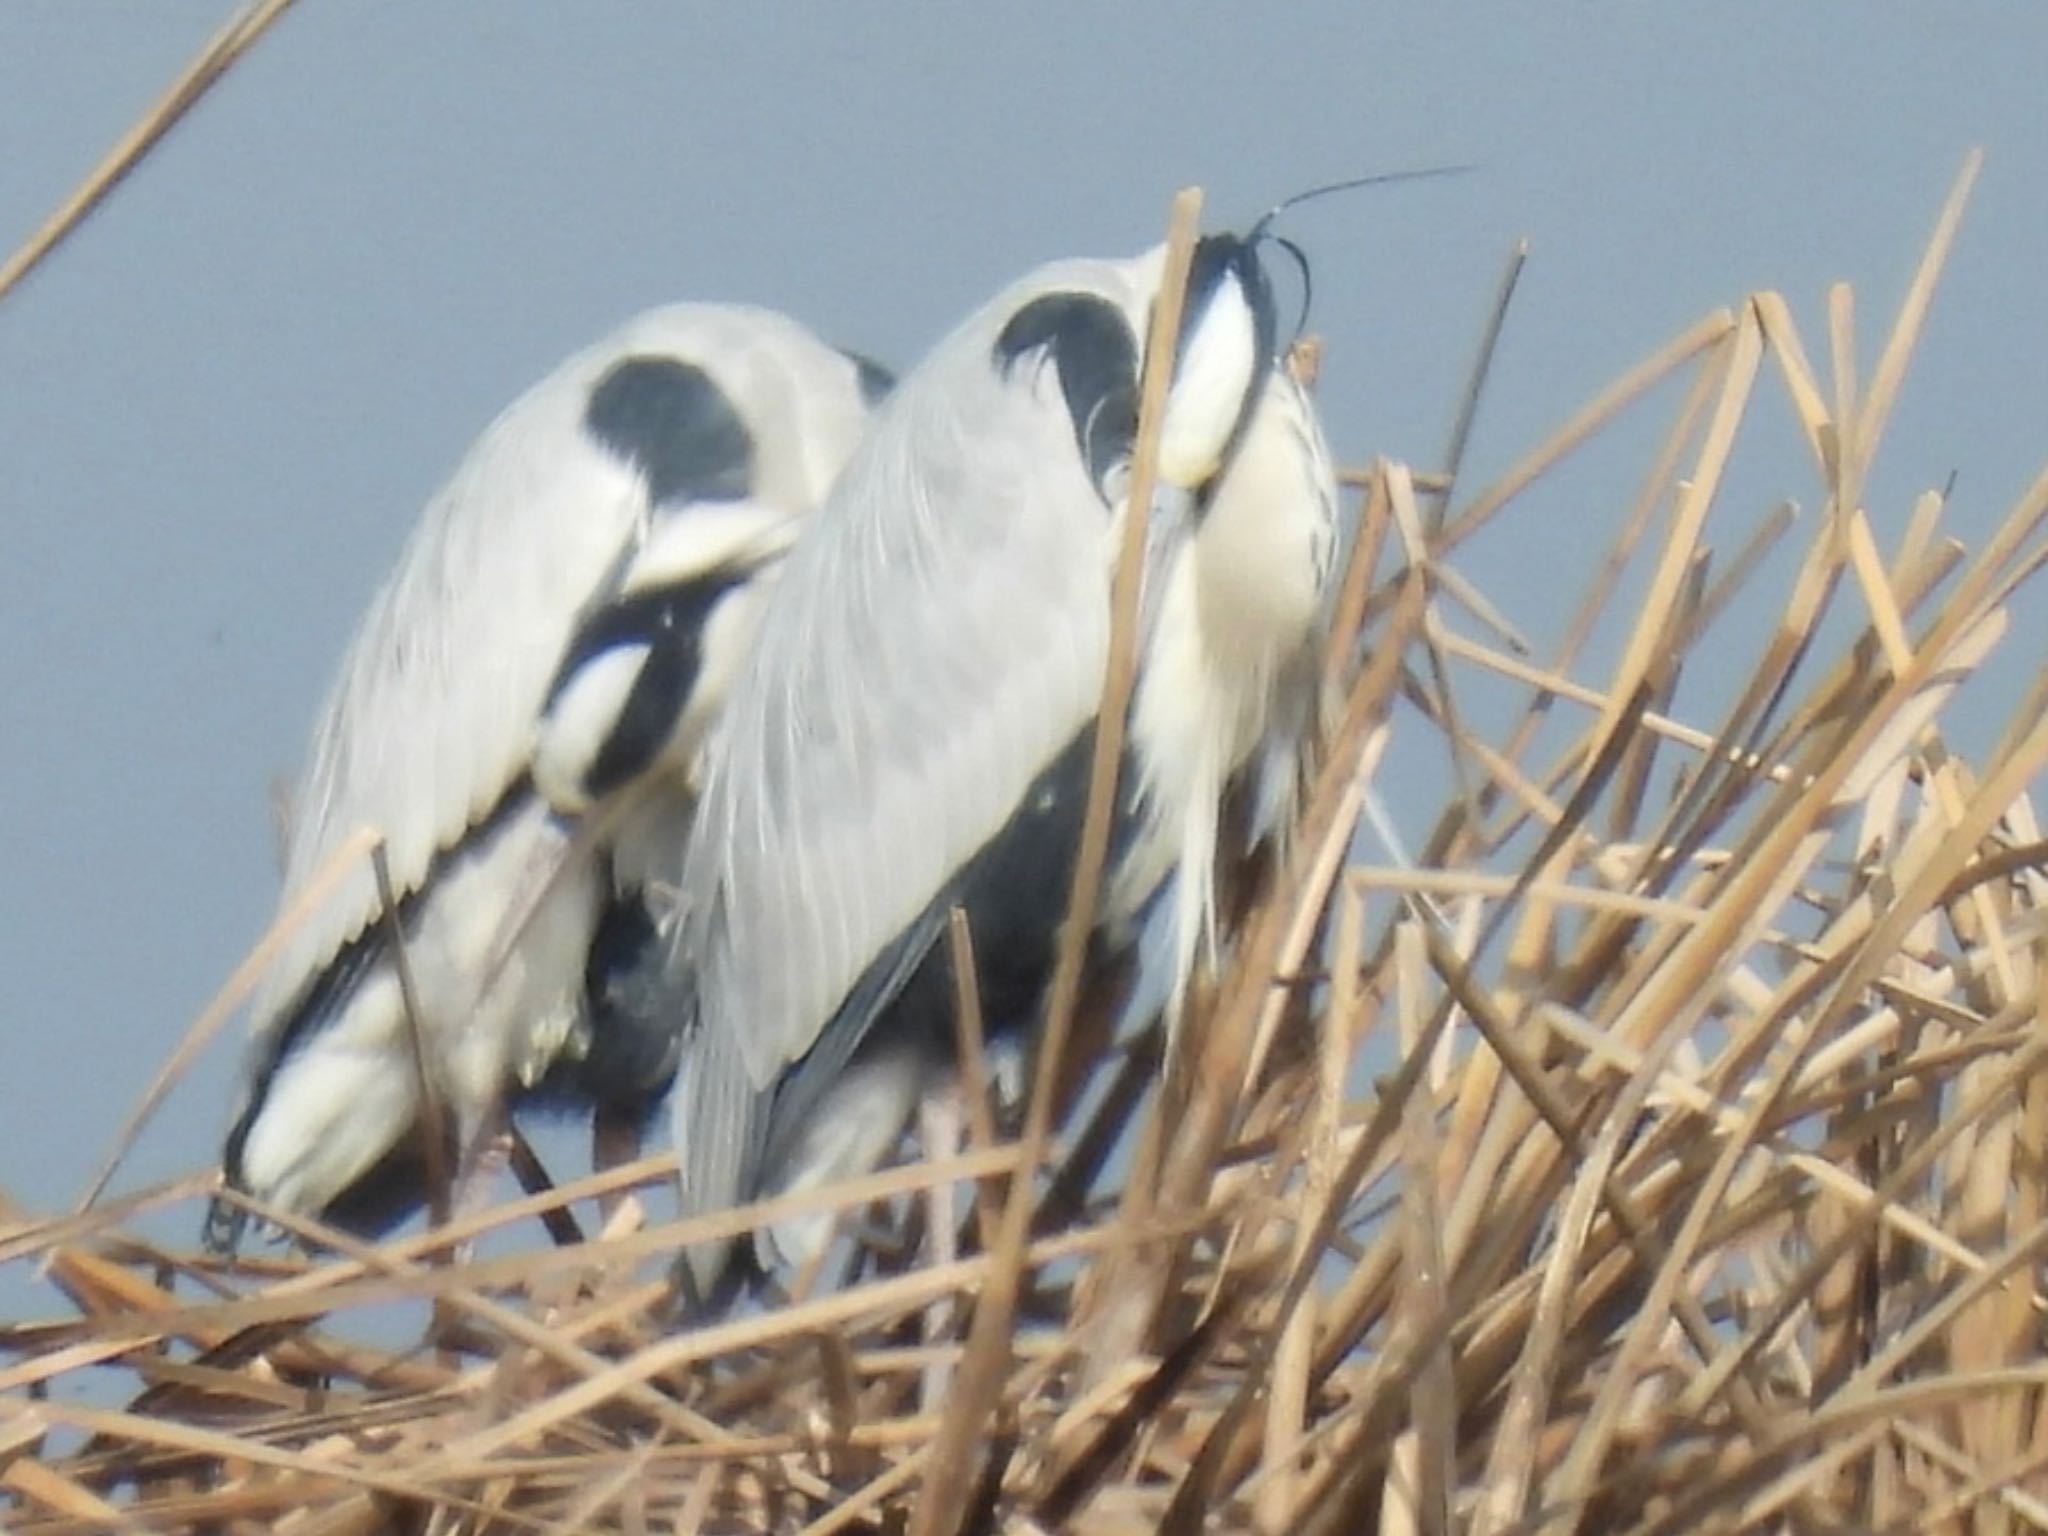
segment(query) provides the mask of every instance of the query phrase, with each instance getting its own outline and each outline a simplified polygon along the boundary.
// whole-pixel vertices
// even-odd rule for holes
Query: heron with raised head
[[[680,304],[649,311],[567,361],[497,418],[427,508],[343,657],[289,808],[281,914],[329,878],[339,886],[290,923],[254,997],[245,1096],[223,1152],[225,1182],[274,1209],[374,1231],[418,1205],[425,1192],[427,1095],[447,1111],[447,1167],[467,1166],[510,1100],[541,1086],[631,1118],[657,1100],[674,1063],[674,1027],[617,999],[653,932],[644,855],[686,839],[700,745],[746,648],[771,573],[851,452],[888,378],[868,361],[830,347],[784,315],[748,307]],[[384,840],[394,909],[388,913],[367,860],[330,870],[366,827]],[[209,1240],[231,1247],[246,1224],[241,1206],[221,1199],[208,1215]]]
[[[669,941],[654,952],[665,986],[643,991],[682,1013],[683,1057],[673,1110],[686,1215],[871,1171],[894,1150],[918,1104],[954,1072],[953,994],[944,931],[954,907],[967,915],[990,1034],[1027,1038],[1040,1010],[1072,877],[1110,640],[1112,579],[1133,454],[1140,368],[1166,258],[1158,248],[1128,261],[1061,261],[1032,273],[965,321],[898,385],[778,576],[710,747]],[[1136,677],[1095,945],[1104,956],[1130,947],[1150,903],[1171,883],[1168,996],[1177,998],[1215,919],[1214,876],[1224,795],[1247,775],[1265,775],[1282,801],[1295,783],[1314,711],[1316,637],[1335,555],[1336,501],[1330,461],[1313,407],[1283,361],[1261,227],[1249,236],[1210,235],[1195,245],[1148,524]],[[808,1260],[830,1239],[830,1214],[770,1224],[747,1249],[714,1241],[687,1249],[678,1268],[686,1299],[702,1311],[726,1304],[748,1271]]]

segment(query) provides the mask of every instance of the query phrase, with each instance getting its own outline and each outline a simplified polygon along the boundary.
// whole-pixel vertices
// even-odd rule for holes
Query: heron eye
[[[727,501],[745,498],[751,491],[754,446],[751,434],[730,399],[702,369],[674,357],[643,355],[625,358],[606,372],[593,388],[584,413],[584,428],[609,452],[639,470],[646,478],[650,502],[658,506],[694,501]]]

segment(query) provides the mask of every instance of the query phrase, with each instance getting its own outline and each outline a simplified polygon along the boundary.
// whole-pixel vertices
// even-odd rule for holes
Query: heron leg
[[[601,1173],[637,1160],[643,1148],[644,1117],[639,1108],[601,1101],[595,1109],[592,1126],[592,1171]],[[599,1197],[599,1208],[603,1222],[609,1222],[626,1196],[625,1190],[613,1190]]]
[[[511,1139],[508,1116],[502,1104],[485,1112],[473,1127],[459,1126],[456,1140],[459,1154],[446,1191],[436,1190],[434,1198],[444,1209],[436,1208],[430,1220],[435,1227],[456,1223],[486,1206],[491,1183],[507,1168],[511,1158]],[[434,1300],[427,1338],[450,1359],[454,1352],[472,1341],[460,1317],[445,1297]],[[465,1264],[473,1254],[474,1240],[463,1240],[447,1250],[447,1262],[453,1265]]]
[[[484,1112],[462,1138],[462,1148],[449,1196],[449,1220],[457,1222],[486,1208],[493,1183],[505,1172],[511,1157],[510,1124],[502,1102]],[[452,1251],[455,1262],[465,1262],[473,1245],[465,1241]]]

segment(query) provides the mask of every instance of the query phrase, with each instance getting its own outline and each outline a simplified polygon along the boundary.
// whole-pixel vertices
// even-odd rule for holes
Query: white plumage
[[[687,825],[688,769],[751,630],[761,573],[773,566],[856,442],[881,375],[772,311],[678,304],[646,313],[564,364],[494,421],[426,511],[344,657],[293,800],[281,910],[288,909],[362,827],[385,837],[432,1070],[465,1138],[585,1032],[585,964],[608,901],[636,886],[648,834],[675,841]],[[380,1202],[418,1198],[417,1178],[379,1176],[379,1165],[414,1153],[420,1109],[397,981],[370,868],[359,860],[334,894],[293,930],[255,995],[249,1089],[225,1157],[228,1181],[283,1209],[375,1222]],[[217,1210],[214,1235],[231,1242],[240,1221]]]

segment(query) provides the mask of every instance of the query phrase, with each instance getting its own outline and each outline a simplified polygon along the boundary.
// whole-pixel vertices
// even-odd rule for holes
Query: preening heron
[[[953,997],[943,931],[956,904],[969,920],[989,1030],[1013,1035],[1036,1021],[1068,895],[1109,643],[1111,585],[1135,431],[1140,359],[1165,263],[1161,248],[1128,261],[1061,261],[1025,277],[954,331],[898,386],[780,573],[706,759],[705,789],[679,877],[680,924],[657,956],[688,1020],[674,1112],[685,1214],[858,1175],[888,1157],[922,1095],[945,1082],[954,1062]],[[1219,813],[1227,785],[1250,772],[1291,787],[1313,710],[1315,637],[1334,558],[1336,507],[1329,457],[1309,399],[1281,362],[1273,296],[1255,235],[1198,242],[1163,429],[1159,490],[1148,526],[1140,657],[1097,942],[1106,951],[1129,946],[1148,903],[1176,870],[1170,950],[1176,995],[1213,920]],[[700,1304],[717,1306],[743,1268],[729,1244],[705,1244],[684,1254],[681,1279]],[[829,1237],[830,1219],[800,1218],[759,1233],[754,1256],[764,1266],[807,1258]]]
[[[613,991],[654,929],[646,913],[642,851],[685,837],[697,748],[746,647],[765,580],[850,453],[887,376],[769,310],[676,304],[648,312],[566,362],[497,418],[431,502],[345,654],[290,807],[281,913],[290,909],[362,827],[385,837],[403,944],[394,947],[371,870],[362,861],[289,932],[254,997],[246,1095],[222,1159],[228,1183],[276,1207],[366,1229],[386,1224],[422,1199],[421,1097],[397,958],[408,962],[426,1068],[452,1122],[451,1166],[514,1096],[548,1078],[571,1094],[604,1102],[656,1095],[673,1063],[674,1029],[643,1011],[614,1009]],[[223,1200],[209,1214],[209,1240],[226,1247],[240,1235],[241,1209]]]

